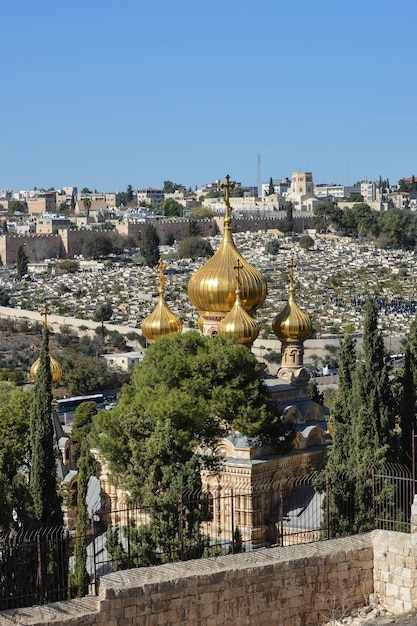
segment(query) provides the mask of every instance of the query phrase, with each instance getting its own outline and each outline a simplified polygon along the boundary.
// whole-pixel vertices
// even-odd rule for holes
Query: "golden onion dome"
[[[235,301],[234,305],[230,312],[220,321],[218,328],[218,335],[229,335],[236,336],[239,344],[253,344],[259,333],[259,327],[257,323],[244,309],[241,304],[240,297],[240,290],[238,286],[236,290]]]
[[[289,265],[290,273],[290,281],[288,302],[282,311],[276,317],[273,322],[272,327],[273,332],[280,340],[303,339],[307,338],[310,334],[312,329],[312,324],[310,316],[299,308],[294,299],[294,278],[293,274],[294,264],[292,258]]]
[[[163,275],[163,271],[166,267],[161,258],[156,269],[159,269],[159,279],[160,283],[159,294],[159,301],[152,313],[146,317],[142,324],[142,333],[150,344],[162,337],[175,333],[182,333],[182,324],[178,317],[173,314],[169,309],[165,301],[164,292],[165,281]]]
[[[51,380],[52,384],[57,384],[61,380],[63,373],[62,367],[58,361],[54,357],[50,356],[50,362]],[[37,377],[37,374],[40,362],[39,357],[32,365],[30,369],[30,375],[31,379],[35,382]]]
[[[240,273],[240,294],[241,306],[248,312],[255,311],[260,308],[264,301],[267,293],[267,283],[263,274],[242,257],[236,247],[233,240],[230,225],[230,212],[229,191],[235,184],[229,182],[229,175],[226,175],[226,183],[222,183],[222,187],[226,189],[225,196],[226,210],[223,239],[219,248],[216,252],[191,278],[188,284],[188,295],[193,305],[204,315],[224,315],[232,309],[235,301],[235,291],[236,281],[233,268],[238,259],[242,266]]]
[[[61,380],[63,373],[62,367],[58,361],[53,357],[49,354],[50,364],[51,380],[52,384],[57,384]],[[37,374],[40,363],[40,358],[38,358],[32,365],[29,372],[31,379],[35,382],[37,378]],[[47,318],[50,312],[50,311],[45,302],[40,314],[43,316],[43,324],[44,330],[48,328],[47,322]]]

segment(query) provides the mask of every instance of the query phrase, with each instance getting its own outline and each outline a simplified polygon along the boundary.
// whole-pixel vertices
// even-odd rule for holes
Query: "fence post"
[[[37,542],[37,546],[38,568],[38,582],[40,598],[40,603],[42,603],[44,594],[43,583],[43,577],[42,556],[41,533],[38,529],[36,538]]]
[[[231,500],[231,520],[232,540],[232,546],[231,544],[232,554],[236,553],[235,552],[235,539],[234,530],[235,526],[234,521],[234,494],[233,489],[232,487],[230,496]]]
[[[131,538],[130,517],[130,510],[128,505],[126,510],[127,530],[127,541],[128,561],[128,569],[132,568],[131,567]]]
[[[97,579],[97,575],[96,552],[96,545],[95,526],[94,521],[95,513],[96,512],[92,511],[91,516],[92,541],[93,553],[93,583],[94,595],[98,595]]]
[[[179,523],[179,533],[180,553],[180,560],[183,561],[184,559],[184,547],[183,540],[184,542],[183,523],[183,495],[181,492],[179,499],[179,509],[178,513],[179,513],[178,517]]]
[[[372,496],[372,498],[373,516],[374,528],[376,528],[377,527],[376,522],[377,515],[376,511],[376,507],[375,486],[375,469],[376,468],[372,467],[371,472]]]
[[[330,493],[329,478],[330,477],[326,476],[326,512],[326,531],[327,539],[330,539]]]
[[[283,514],[283,493],[282,484],[280,484],[279,493],[279,509],[280,525],[281,545],[282,546],[284,546],[284,535]]]

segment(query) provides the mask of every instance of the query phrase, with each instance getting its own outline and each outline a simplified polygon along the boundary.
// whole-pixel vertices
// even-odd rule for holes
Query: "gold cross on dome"
[[[164,275],[164,271],[167,267],[167,266],[163,261],[161,257],[158,264],[155,268],[159,270],[159,273],[160,291],[162,292],[166,283],[165,282]]]
[[[230,190],[234,189],[235,185],[235,182],[230,182],[230,175],[226,173],[225,182],[220,183],[220,188],[225,190],[224,201],[226,205],[225,225],[230,223],[230,214],[231,210],[230,201]]]
[[[40,312],[43,317],[43,326],[46,327],[47,327],[47,318],[48,316],[51,312],[46,303],[45,303],[41,311]]]
[[[238,288],[240,288],[240,270],[244,269],[243,268],[243,265],[239,258],[238,257],[235,263],[234,268],[234,269],[236,272],[236,277]]]

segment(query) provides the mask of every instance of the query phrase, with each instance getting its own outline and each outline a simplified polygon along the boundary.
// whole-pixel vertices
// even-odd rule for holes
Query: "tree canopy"
[[[184,207],[179,202],[172,198],[169,198],[162,203],[161,207],[166,217],[180,217],[183,215],[183,211]]]
[[[108,255],[113,252],[113,247],[111,239],[106,234],[99,232],[91,232],[87,236],[82,245],[82,253],[85,258],[90,259],[97,259]]]
[[[18,470],[28,464],[26,457],[29,443],[29,427],[30,407],[32,399],[32,394],[17,388],[13,383],[1,381],[0,386],[0,439],[1,443],[0,450],[0,530],[7,531],[13,524],[13,510],[17,517],[16,522],[21,523],[27,520],[27,481],[24,473]]]
[[[211,257],[214,253],[213,249],[211,245],[208,240],[202,237],[198,236],[187,236],[181,243],[178,248],[177,252],[178,258],[188,258]]]
[[[145,260],[146,265],[150,267],[155,267],[159,261],[160,255],[159,249],[160,239],[157,230],[153,224],[149,223],[146,226],[143,236],[143,241],[141,245],[141,253]]]
[[[230,338],[204,337],[195,332],[188,332],[181,335],[172,335],[161,339],[150,346],[143,361],[134,368],[129,385],[123,386],[117,407],[111,411],[101,411],[94,417],[96,441],[102,455],[109,463],[110,471],[120,484],[129,490],[133,499],[140,502],[153,503],[161,497],[176,476],[181,473],[184,483],[188,481],[185,466],[203,465],[210,457],[195,454],[201,446],[212,450],[217,441],[231,430],[235,430],[246,436],[267,441],[278,448],[286,443],[289,435],[281,423],[275,405],[259,375],[259,365],[256,359],[245,347],[238,345]]]
[[[378,327],[378,308],[374,300],[368,300],[365,312],[363,340],[363,358],[358,359],[353,338],[348,334],[341,347],[339,355],[339,386],[332,415],[333,431],[333,442],[329,455],[329,459],[324,473],[331,481],[332,487],[329,505],[330,521],[330,531],[333,536],[353,532],[362,532],[373,528],[372,492],[371,471],[373,467],[381,467],[388,461],[401,461],[401,452],[399,448],[399,436],[395,426],[395,403],[392,395],[391,386],[386,365],[382,335]]]

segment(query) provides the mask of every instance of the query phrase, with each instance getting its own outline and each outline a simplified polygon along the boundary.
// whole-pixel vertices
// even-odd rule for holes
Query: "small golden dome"
[[[294,299],[294,278],[293,273],[294,265],[292,257],[289,268],[290,270],[290,281],[288,301],[284,308],[276,317],[273,322],[272,327],[273,332],[280,340],[301,339],[305,339],[310,335],[312,328],[312,324],[310,316],[299,308]]]
[[[229,189],[234,187],[234,183],[230,183],[228,174],[225,182],[221,184],[226,190],[225,196],[226,214],[224,221],[224,233],[221,245],[214,255],[191,278],[188,284],[188,295],[193,305],[204,315],[224,315],[231,311],[235,301],[235,293],[236,281],[233,270],[234,265],[238,259],[242,266],[240,277],[240,294],[241,306],[248,312],[255,311],[260,308],[265,299],[267,291],[267,283],[265,278],[259,270],[254,267],[240,255],[233,241],[230,225],[230,214]]]
[[[58,361],[54,357],[50,356],[50,368],[52,380],[51,379],[52,384],[57,384],[61,380],[63,373],[62,367]],[[30,375],[31,379],[35,382],[37,377],[37,373],[40,362],[39,357],[32,365],[30,369]]]
[[[234,305],[230,312],[220,321],[218,328],[218,335],[235,335],[239,344],[253,344],[259,333],[259,327],[257,323],[242,307],[240,299],[240,290],[236,288],[236,296]]]
[[[163,275],[163,271],[166,267],[161,258],[156,269],[159,269],[159,278],[160,282],[159,295],[159,301],[152,313],[146,317],[142,324],[142,333],[150,344],[161,337],[175,333],[182,333],[182,324],[178,317],[173,314],[169,309],[165,301],[164,292],[165,281]]]

